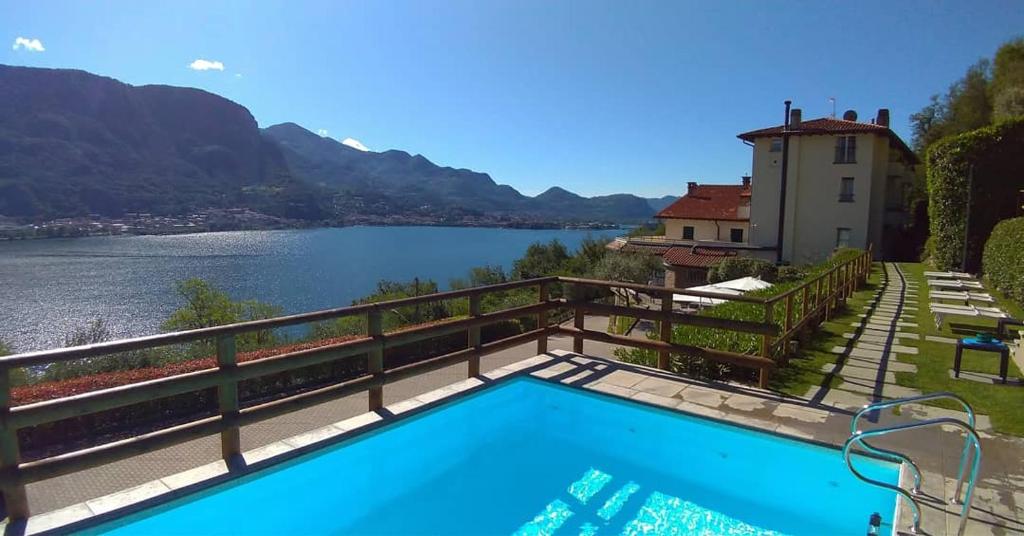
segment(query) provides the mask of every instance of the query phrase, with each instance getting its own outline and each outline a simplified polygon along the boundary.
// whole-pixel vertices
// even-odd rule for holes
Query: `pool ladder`
[[[921,488],[921,472],[916,463],[904,454],[870,445],[868,439],[893,433],[949,424],[965,431],[965,439],[959,465],[956,491],[949,503],[962,505],[957,535],[964,534],[971,506],[972,498],[981,461],[981,444],[975,428],[976,421],[973,409],[964,399],[950,392],[938,392],[918,396],[882,401],[866,405],[852,417],[850,427],[851,435],[844,444],[843,457],[850,471],[860,480],[895,492],[906,500],[913,514],[912,534],[920,532],[921,509],[917,498]],[[862,416],[868,413],[909,404],[938,399],[947,399],[956,401],[963,407],[967,415],[967,423],[959,419],[946,417],[864,431],[858,430],[858,425]],[[854,446],[859,446],[865,451],[890,460],[904,463],[914,477],[914,486],[909,492],[901,487],[869,478],[855,468],[851,454]],[[964,490],[965,476],[967,485],[962,501],[961,494]],[[973,449],[973,460],[968,464]]]

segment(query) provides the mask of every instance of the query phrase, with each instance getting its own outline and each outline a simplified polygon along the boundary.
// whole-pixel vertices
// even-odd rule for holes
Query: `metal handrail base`
[[[865,431],[855,431],[845,443],[843,449],[843,458],[849,469],[857,478],[867,483],[896,492],[907,501],[911,508],[913,515],[912,533],[919,533],[921,516],[920,505],[913,495],[901,487],[869,478],[856,469],[851,456],[853,447],[859,445],[870,453],[875,447],[865,447],[864,440],[874,437],[896,432],[906,431],[935,426],[951,425],[962,429],[967,436],[966,440],[973,449],[974,454],[960,515],[960,522],[957,534],[962,536],[965,530],[981,461],[981,446],[980,439],[973,426],[958,419],[943,417],[924,421],[881,428]]]

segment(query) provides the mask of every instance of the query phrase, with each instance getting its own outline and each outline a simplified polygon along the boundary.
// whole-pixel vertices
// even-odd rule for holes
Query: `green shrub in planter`
[[[982,262],[983,270],[986,277],[993,286],[1006,294],[1012,299],[1020,304],[1024,304],[1024,217],[1004,220],[996,225],[985,245]]]

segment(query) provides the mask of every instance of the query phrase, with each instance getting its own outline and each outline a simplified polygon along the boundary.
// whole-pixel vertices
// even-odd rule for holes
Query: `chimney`
[[[890,114],[888,108],[880,108],[877,113],[876,124],[886,127],[890,127]]]
[[[698,183],[696,182],[688,182],[687,185],[687,195],[692,194],[698,185]]]
[[[858,118],[856,111],[855,111],[851,109],[844,112],[843,116],[843,120],[850,121],[857,121],[857,116]]]
[[[741,177],[742,181],[742,186],[745,188],[749,188],[751,184],[751,176],[747,175]]]
[[[793,130],[799,129],[801,125],[802,115],[802,110],[797,108],[793,108],[790,113],[790,129]]]

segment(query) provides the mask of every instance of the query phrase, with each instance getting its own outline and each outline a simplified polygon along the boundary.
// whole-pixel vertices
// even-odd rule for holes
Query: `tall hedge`
[[[947,138],[933,145],[927,154],[930,229],[933,246],[933,259],[938,269],[960,268],[963,260],[965,238],[967,242],[966,270],[973,271],[979,270],[985,240],[1000,220],[1016,216],[1018,193],[1024,186],[1024,117],[1018,117],[987,127]],[[968,178],[972,164],[974,169],[971,191],[968,196]],[[968,197],[971,203],[969,226],[965,221]]]
[[[983,257],[983,272],[993,286],[1020,304],[1024,304],[1024,216],[1003,221],[995,226],[990,237],[985,245]]]

